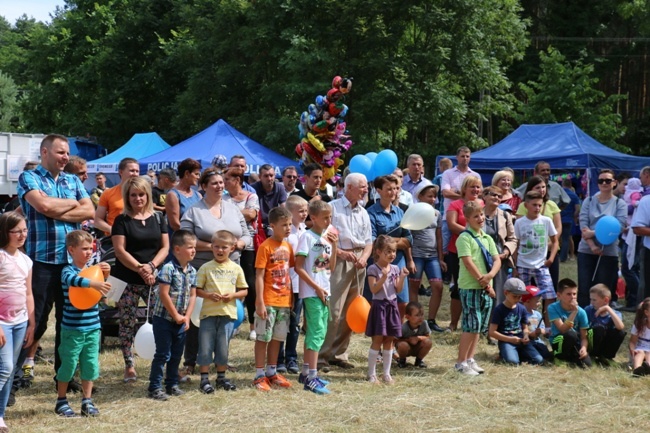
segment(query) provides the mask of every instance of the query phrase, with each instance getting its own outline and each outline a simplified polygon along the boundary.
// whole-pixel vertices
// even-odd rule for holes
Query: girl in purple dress
[[[367,271],[368,283],[373,296],[366,329],[366,335],[373,338],[368,357],[368,380],[372,383],[378,383],[376,372],[376,366],[379,353],[383,345],[383,370],[382,381],[387,384],[393,384],[394,382],[390,374],[390,369],[392,361],[392,349],[395,338],[401,337],[401,330],[402,326],[397,303],[397,294],[402,290],[404,279],[409,275],[409,270],[391,264],[396,257],[397,243],[395,239],[385,235],[378,235],[374,245],[374,255],[375,263],[370,266]]]

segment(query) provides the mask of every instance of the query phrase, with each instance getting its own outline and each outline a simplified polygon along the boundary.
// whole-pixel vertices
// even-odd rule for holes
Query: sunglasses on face
[[[598,179],[598,184],[602,185],[603,184],[607,184],[607,185],[611,184],[614,180],[615,179],[611,179],[607,178],[608,179]]]
[[[502,199],[502,195],[497,193],[490,193],[487,195],[494,197],[499,198],[497,199]]]
[[[291,179],[297,179],[297,176],[289,175],[285,175],[286,178]]]

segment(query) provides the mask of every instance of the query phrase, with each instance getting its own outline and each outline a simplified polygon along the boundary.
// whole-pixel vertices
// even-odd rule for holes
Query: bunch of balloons
[[[371,181],[377,177],[392,174],[397,167],[398,162],[398,158],[395,152],[389,149],[385,149],[378,154],[374,152],[370,152],[365,155],[355,155],[350,161],[349,167],[351,173],[359,173],[364,174],[368,181]]]
[[[343,155],[353,144],[346,128],[346,122],[342,120],[348,112],[348,108],[343,102],[343,97],[350,92],[352,85],[352,79],[335,76],[332,82],[332,88],[328,91],[326,96],[318,95],[314,103],[309,105],[307,110],[302,113],[298,127],[301,140],[296,147],[296,153],[302,166],[312,163],[321,165],[323,172],[323,188],[327,180],[334,184],[338,178],[337,172],[343,164]]]

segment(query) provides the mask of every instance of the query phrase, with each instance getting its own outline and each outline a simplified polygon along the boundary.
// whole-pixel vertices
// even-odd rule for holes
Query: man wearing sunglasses
[[[297,184],[298,180],[297,169],[293,166],[287,166],[282,173],[282,182],[284,186],[287,196],[288,196],[295,192],[300,191],[300,189]]]
[[[557,204],[560,209],[565,208],[570,202],[570,198],[559,183],[550,180],[551,169],[550,164],[544,161],[539,161],[534,168],[534,175],[542,177],[547,185],[548,197]],[[526,190],[527,183],[523,183],[520,187],[515,190],[522,198]]]

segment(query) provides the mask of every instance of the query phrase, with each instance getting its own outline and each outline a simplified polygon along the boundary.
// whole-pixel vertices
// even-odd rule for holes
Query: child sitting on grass
[[[454,368],[461,374],[475,376],[485,371],[477,364],[474,358],[480,335],[487,330],[495,292],[492,286],[492,280],[499,270],[501,265],[499,254],[493,239],[482,230],[485,220],[482,206],[471,200],[464,205],[463,212],[466,219],[468,228],[459,235],[456,244],[460,265],[458,284],[462,308],[462,333],[460,339],[458,357]]]
[[[626,335],[622,318],[622,314],[610,307],[611,293],[607,286],[603,284],[596,284],[590,290],[590,305],[585,308],[589,324],[588,338],[589,342],[588,351],[593,360],[600,364],[607,366],[611,365]]]
[[[234,251],[237,239],[231,232],[224,230],[219,230],[211,237],[211,243],[214,259],[202,265],[197,273],[196,286],[197,296],[204,299],[200,314],[198,364],[200,368],[201,380],[198,388],[204,393],[208,394],[213,393],[214,389],[209,381],[209,365],[214,362],[217,372],[216,387],[228,391],[235,390],[236,386],[226,378],[230,339],[234,329],[234,323],[237,319],[237,299],[244,300],[247,294],[247,285],[243,269],[229,258],[230,254]]]
[[[557,301],[548,307],[548,314],[551,325],[551,343],[553,348],[555,360],[567,361],[573,363],[583,368],[591,366],[591,360],[588,353],[588,339],[587,332],[589,328],[589,324],[586,313],[577,303],[577,285],[573,280],[565,278],[558,283]]]
[[[154,400],[165,401],[171,396],[179,396],[185,393],[178,387],[179,379],[179,367],[185,344],[185,340],[195,302],[196,271],[190,264],[196,253],[196,236],[188,230],[177,230],[172,236],[171,240],[172,258],[164,264],[158,276],[159,288],[155,295],[155,300],[152,323],[155,342],[155,351],[149,379],[148,396]],[[162,391],[162,386],[165,364],[166,368],[165,380],[166,390]]]
[[[497,340],[501,359],[507,363],[517,365],[521,362],[528,362],[532,364],[541,364],[544,360],[531,341],[528,328],[528,314],[525,307],[519,303],[523,295],[528,295],[524,282],[517,278],[509,278],[504,285],[505,300],[494,308],[489,329],[489,336]]]
[[[280,343],[286,340],[290,319],[293,294],[291,284],[289,269],[294,266],[294,253],[289,243],[285,239],[291,234],[292,216],[289,210],[284,207],[275,207],[269,213],[268,220],[273,231],[271,237],[267,238],[260,246],[257,252],[255,265],[256,269],[256,303],[255,324],[256,338],[254,351],[255,355],[256,375],[252,384],[259,391],[271,391],[271,385],[281,388],[290,388],[291,384],[286,378],[277,372]]]
[[[82,416],[99,416],[99,411],[91,400],[93,383],[99,376],[99,353],[101,333],[101,323],[97,304],[87,310],[80,310],[73,306],[70,300],[69,293],[69,287],[80,287],[98,290],[104,295],[110,290],[111,284],[103,281],[92,281],[77,275],[90,259],[93,251],[93,238],[89,233],[81,230],[76,230],[66,234],[66,245],[68,253],[72,259],[72,264],[67,265],[62,269],[61,280],[64,299],[63,314],[61,325],[61,343],[59,347],[59,353],[62,362],[56,376],[58,396],[55,408],[57,414],[64,417],[73,417],[77,416],[68,403],[66,396],[68,385],[79,365],[83,393],[81,411]],[[110,265],[104,261],[99,264],[105,279],[110,274]]]
[[[550,334],[550,329],[546,328],[541,312],[537,309],[541,306],[541,297],[539,294],[540,290],[535,286],[526,286],[527,294],[523,295],[520,302],[524,305],[528,314],[528,324],[529,336],[532,345],[534,345],[538,352],[545,360],[549,361],[553,359],[553,356],[542,337],[548,337]]]
[[[633,375],[638,376],[642,376],[650,374],[650,298],[646,298],[637,309],[629,343],[629,347],[630,353],[633,359]]]
[[[432,342],[430,338],[431,331],[427,323],[424,319],[424,311],[422,305],[416,301],[412,301],[406,306],[405,313],[406,320],[402,325],[402,336],[397,340],[396,349],[399,356],[398,363],[398,367],[403,368],[407,367],[407,357],[411,356],[415,357],[414,366],[421,368],[426,368],[427,366],[423,361],[424,357],[428,354],[432,347]]]

